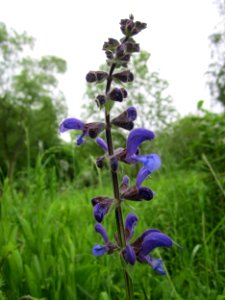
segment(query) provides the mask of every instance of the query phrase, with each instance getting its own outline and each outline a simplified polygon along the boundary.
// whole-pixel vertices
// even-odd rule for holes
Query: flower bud
[[[120,44],[116,49],[116,54],[117,58],[121,58],[125,55],[126,49],[126,45],[124,44]]]
[[[113,59],[114,57],[113,52],[112,52],[108,50],[106,52],[105,50],[106,57],[109,59]]]
[[[104,163],[105,157],[103,156],[104,157],[100,157],[96,158],[96,166],[101,169],[104,167]]]
[[[114,88],[108,95],[108,96],[111,100],[121,102],[123,101],[123,97],[124,91],[120,91],[122,90],[119,88]]]
[[[140,48],[139,44],[131,42],[127,42],[126,45],[126,49],[127,53],[140,52]]]
[[[116,39],[110,38],[109,37],[108,42],[104,42],[103,46],[103,50],[107,50],[114,51],[119,44],[119,43]]]
[[[138,34],[139,32],[147,27],[147,25],[146,23],[142,23],[138,21],[134,22],[133,19],[134,19],[133,15],[130,15],[129,19],[122,19],[120,23],[121,27],[120,28],[124,35],[128,37]]]
[[[102,81],[106,79],[107,79],[108,75],[108,73],[101,71],[90,71],[86,76],[86,81],[90,83],[98,81]]]
[[[125,83],[128,82],[132,82],[134,80],[134,76],[132,72],[129,71],[131,70],[127,70],[117,73],[113,74],[113,78],[116,79],[117,79]]]
[[[89,123],[85,124],[85,131],[88,133],[89,137],[94,138],[96,138],[100,132],[104,130],[105,126],[105,124],[100,122],[92,122],[94,123]]]
[[[111,123],[117,126],[128,130],[132,130],[134,126],[134,125],[133,121],[136,120],[137,116],[137,112],[135,108],[136,107],[129,107],[127,110],[122,113],[117,117],[112,120]]]
[[[106,102],[107,100],[105,96],[106,95],[99,95],[97,96],[95,101],[98,107],[102,107]]]

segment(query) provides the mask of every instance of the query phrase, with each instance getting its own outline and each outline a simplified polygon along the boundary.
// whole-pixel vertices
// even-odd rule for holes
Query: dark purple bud
[[[92,122],[94,123],[89,123],[85,124],[85,130],[89,136],[89,137],[94,138],[96,138],[98,134],[104,130],[105,129],[105,125],[104,123],[96,122]]]
[[[95,229],[96,231],[97,232],[101,235],[105,242],[106,244],[108,241],[108,236],[106,230],[103,225],[98,223],[98,224],[95,225]]]
[[[113,59],[114,57],[113,52],[109,51],[105,51],[106,57],[109,59]]]
[[[118,88],[114,88],[109,94],[108,92],[108,96],[111,100],[121,102],[123,101],[123,97],[124,91],[120,91],[122,90]]]
[[[146,187],[140,187],[139,190],[139,195],[140,199],[142,199],[148,201],[152,199],[153,199],[154,195],[154,192],[148,188]]]
[[[106,102],[107,100],[105,96],[103,95],[99,95],[97,96],[95,101],[98,107],[102,107]]]
[[[146,140],[152,140],[154,137],[154,133],[151,131],[143,128],[140,128],[132,130],[128,137],[127,142],[127,154],[126,158],[129,162],[130,159],[132,162],[132,157],[136,152],[141,143],[145,141]]]
[[[85,124],[81,121],[78,119],[74,118],[70,117],[72,118],[67,118],[62,121],[59,127],[59,132],[62,133],[69,130],[84,130],[84,128]]]
[[[135,35],[139,33],[139,32],[147,27],[147,24],[145,23],[141,23],[143,22],[136,21],[135,24],[136,25],[132,28],[131,33],[133,35]]]
[[[132,121],[134,121],[135,120],[137,116],[137,112],[135,108],[133,107],[129,107],[129,108],[117,117],[112,120],[111,123],[117,126],[128,130],[132,130],[134,125]]]
[[[131,35],[131,31],[134,25],[133,19],[129,18],[131,19],[122,19],[120,22],[120,26],[121,24],[120,28],[122,32],[125,36],[129,36]]]
[[[109,38],[107,42],[104,42],[103,49],[104,50],[108,50],[113,51],[118,47],[119,43],[116,39],[110,38]]]
[[[127,245],[123,251],[122,254],[124,258],[124,260],[128,263],[132,265],[134,265],[136,261],[136,255],[134,249],[131,247],[133,246]]]
[[[131,55],[129,54],[127,54],[120,58],[121,61],[127,63],[131,60],[130,59]],[[134,79],[130,80],[130,81],[134,81],[132,80]],[[126,64],[123,65],[126,66]]]
[[[86,81],[90,83],[97,81],[102,81],[106,79],[107,79],[108,75],[108,73],[101,71],[90,71],[86,76]]]
[[[128,120],[126,117],[123,120],[121,116],[117,116],[119,117],[113,119],[113,120],[110,122],[114,125],[130,131],[131,130],[133,129],[134,125],[134,123],[133,122]]]
[[[92,254],[95,256],[103,256],[107,251],[108,253],[108,247],[105,245],[100,245],[96,244],[92,249]]]
[[[131,70],[127,70],[117,73],[113,74],[113,78],[121,81],[125,83],[128,82],[132,82],[134,80],[134,76],[132,72],[129,71]]]
[[[121,58],[125,55],[126,49],[126,45],[123,43],[119,45],[116,49],[116,54],[117,58]]]
[[[140,48],[139,44],[138,44],[134,42],[126,42],[126,51],[129,53],[140,52]]]
[[[146,28],[147,26],[147,24],[146,23],[142,23],[138,21],[134,22],[134,17],[132,15],[128,18],[130,19],[122,19],[120,23],[121,27],[120,28],[124,35],[128,37],[132,36],[138,33],[142,30]]]
[[[134,227],[136,226],[138,219],[137,215],[133,214],[134,213],[129,213],[126,218],[125,225],[126,239],[127,241],[131,239],[134,233]]]
[[[149,188],[145,187],[138,188],[135,186],[127,189],[121,196],[123,198],[127,200],[135,201],[139,201],[146,200],[148,201],[152,199],[154,195],[154,194]]]
[[[102,138],[98,137],[96,139],[96,143],[105,151],[103,152],[108,152],[108,147],[106,143]]]
[[[127,98],[128,94],[126,90],[123,88],[119,89],[121,90],[123,97],[123,98]]]
[[[96,164],[98,168],[102,169],[104,167],[104,163],[105,157],[103,156],[101,157],[97,157],[96,160]]]

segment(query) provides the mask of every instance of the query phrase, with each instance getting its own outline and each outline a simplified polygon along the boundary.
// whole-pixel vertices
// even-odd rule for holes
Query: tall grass
[[[96,243],[102,243],[101,238],[93,229],[94,221],[92,209],[90,202],[91,198],[98,195],[111,195],[111,188],[109,183],[96,187],[79,189],[72,183],[65,187],[57,182],[54,169],[46,170],[38,163],[36,169],[30,170],[28,178],[22,178],[13,184],[5,180],[3,188],[3,193],[0,199],[0,268],[1,272],[0,281],[0,299],[42,299],[55,300],[98,299],[102,300],[117,299],[124,299],[122,284],[122,272],[116,258],[106,256],[100,259],[91,255],[91,248]],[[135,299],[193,300],[208,299],[220,300],[225,299],[225,269],[224,265],[225,255],[224,222],[220,220],[218,226],[211,226],[211,213],[212,201],[217,201],[208,197],[209,186],[205,183],[205,173],[179,170],[168,175],[167,171],[155,174],[153,178],[146,183],[156,192],[155,198],[150,202],[145,202],[141,204],[134,202],[124,202],[126,212],[133,211],[142,217],[135,230],[136,237],[146,229],[151,227],[158,228],[169,235],[177,242],[183,246],[183,251],[175,247],[171,250],[162,249],[154,254],[163,258],[169,275],[162,277],[156,274],[146,265],[137,264],[128,270],[135,279]],[[113,216],[109,215],[104,222],[107,226],[109,235],[112,239],[116,229]]]

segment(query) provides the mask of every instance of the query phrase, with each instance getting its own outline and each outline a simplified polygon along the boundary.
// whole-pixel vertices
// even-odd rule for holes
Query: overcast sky
[[[41,0],[37,1],[31,0],[1,0],[0,21],[19,32],[25,31],[36,39],[35,50],[35,55],[56,55],[66,59],[68,66],[68,72],[60,78],[60,86],[66,97],[70,115],[80,117],[80,107],[83,102],[83,95],[85,91],[85,76],[88,71],[98,69],[99,65],[105,62],[105,53],[101,50],[104,41],[111,37],[119,39],[121,35],[119,24],[120,19],[128,17],[131,12],[136,19],[147,23],[148,27],[135,38],[140,44],[141,48],[151,53],[149,65],[150,70],[159,72],[161,78],[168,80],[170,86],[169,91],[173,98],[176,107],[181,114],[185,114],[196,111],[197,100],[204,99],[209,108],[209,93],[205,83],[206,79],[205,73],[210,62],[210,53],[208,36],[212,33],[218,21],[217,9],[212,0],[117,0],[112,1],[100,0],[84,0],[80,1],[70,0]]]

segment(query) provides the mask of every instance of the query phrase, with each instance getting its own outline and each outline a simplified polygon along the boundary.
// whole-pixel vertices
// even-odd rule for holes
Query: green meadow
[[[112,195],[110,180],[102,180],[101,176],[96,173],[98,183],[84,188],[77,187],[76,182],[70,182],[59,183],[55,174],[55,168],[46,170],[38,161],[35,169],[30,170],[29,175],[22,176],[12,183],[5,178],[1,195],[0,250],[1,286],[0,299],[50,299],[54,300],[69,299],[124,299],[123,276],[117,255],[98,257],[94,257],[91,253],[92,246],[96,243],[102,244],[101,237],[93,231],[94,219],[90,199],[97,195]],[[225,221],[224,213],[219,208],[220,203],[216,203],[220,195],[224,200],[224,189],[221,191],[221,182],[207,159],[203,157],[203,171],[197,171],[192,168],[175,170],[169,163],[147,180],[147,184],[157,193],[151,202],[135,202],[127,201],[123,202],[124,214],[132,211],[137,214],[140,218],[135,230],[135,237],[148,228],[158,228],[172,237],[174,241],[182,245],[183,249],[174,246],[170,249],[161,249],[155,252],[155,256],[163,258],[169,275],[163,276],[157,275],[149,266],[136,263],[135,267],[129,267],[129,271],[134,280],[135,299],[213,299],[220,300],[225,299],[225,271],[224,267],[225,255],[224,225]],[[115,234],[116,226],[112,209],[103,223],[106,227],[110,238]],[[210,195],[210,185],[214,185],[219,194],[216,198]]]

